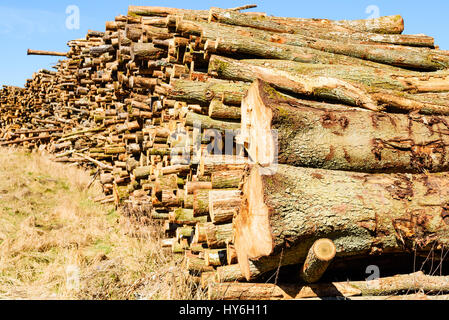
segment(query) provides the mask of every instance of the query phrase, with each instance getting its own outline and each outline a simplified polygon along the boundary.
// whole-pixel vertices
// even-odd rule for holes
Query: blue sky
[[[151,0],[143,1],[117,0],[113,1],[99,0],[58,0],[23,1],[0,0],[0,84],[23,86],[26,79],[31,77],[34,72],[42,68],[49,68],[56,63],[58,59],[51,57],[27,56],[25,51],[29,48],[40,50],[67,51],[66,43],[70,40],[84,37],[88,29],[103,31],[105,22],[121,14],[126,14],[128,5],[148,5],[195,9],[207,9],[212,6],[221,7],[234,7],[250,3],[258,4],[256,11],[263,11],[270,15],[309,18],[348,19],[366,19],[377,12],[366,10],[377,7],[380,15],[401,14],[405,20],[405,33],[412,34],[422,33],[435,37],[437,43],[442,49],[449,50],[449,37],[447,33],[449,29],[449,0],[408,0],[274,0],[245,0],[241,1],[229,0],[197,0],[191,1],[169,0]],[[66,8],[71,5],[77,5],[80,10],[80,30],[70,30],[66,28]]]

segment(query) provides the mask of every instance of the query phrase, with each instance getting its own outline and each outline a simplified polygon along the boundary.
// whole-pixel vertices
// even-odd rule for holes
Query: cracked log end
[[[256,259],[264,256],[268,256],[272,253],[274,244],[269,219],[270,211],[264,202],[264,181],[258,166],[254,166],[247,177],[243,189],[245,197],[242,202],[241,212],[234,220],[234,226],[235,246],[237,253],[238,260],[242,274],[250,281],[251,274],[249,263],[249,259]]]

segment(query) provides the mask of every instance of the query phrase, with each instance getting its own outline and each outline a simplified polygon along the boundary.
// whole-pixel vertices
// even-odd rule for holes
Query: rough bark
[[[280,265],[303,263],[311,246],[317,239],[324,238],[332,239],[337,248],[337,257],[358,256],[385,253],[397,253],[413,251],[424,252],[432,249],[433,245],[447,245],[449,241],[449,227],[444,220],[449,196],[448,177],[447,173],[414,175],[404,174],[372,174],[301,168],[279,165],[274,175],[261,175],[260,167],[255,166],[250,169],[243,189],[244,199],[240,214],[234,221],[234,241],[242,272],[248,280],[252,278],[248,261],[252,260],[265,269],[274,269]]]
[[[246,63],[263,67],[282,70],[292,74],[306,74],[310,76],[326,76],[341,79],[350,82],[355,82],[367,86],[367,92],[374,92],[378,89],[401,91],[409,93],[413,93],[415,98],[420,97],[415,93],[428,93],[427,97],[430,101],[447,99],[446,93],[449,89],[449,76],[446,71],[426,73],[424,78],[422,73],[413,71],[403,70],[398,70],[360,66],[305,64],[292,61],[280,60],[252,59],[238,61],[244,65]],[[234,70],[234,60],[221,57],[212,56],[209,68],[210,72],[228,79],[238,79],[233,77],[237,74]]]
[[[205,49],[210,53],[220,53],[230,55],[242,54],[251,57],[258,57],[268,59],[273,59],[288,60],[306,63],[325,64],[360,65],[372,66],[373,62],[340,54],[336,54],[327,52],[323,52],[312,48],[295,46],[261,40],[245,36],[231,35],[224,35],[214,41],[208,39],[205,44]]]
[[[318,20],[314,19],[282,18],[261,16],[256,18],[237,12],[228,12],[211,9],[209,16],[209,22],[213,21],[236,26],[243,26],[250,27],[266,31],[271,31],[283,33],[296,33],[306,26],[318,26],[329,31],[345,29],[349,31],[351,30],[363,32],[369,32],[383,34],[401,34],[404,29],[404,21],[400,15],[380,17],[375,19],[353,20],[349,20],[335,21],[323,19]]]
[[[311,76],[303,74],[293,74],[280,70],[247,64],[235,60],[217,56],[213,56],[210,63],[209,72],[223,77],[248,81],[259,79],[267,82],[279,89],[286,90],[298,94],[318,99],[325,99],[362,107],[370,110],[379,111],[381,110],[376,101],[371,98],[364,88],[355,83],[352,84],[345,81],[327,76]]]
[[[67,56],[67,53],[62,52],[44,51],[40,50],[36,50],[28,49],[27,51],[27,55],[38,55],[55,56]]]
[[[272,164],[276,162],[296,166],[367,172],[421,172],[425,170],[435,172],[444,171],[449,168],[448,148],[449,142],[447,134],[449,119],[443,116],[433,116],[377,113],[365,110],[350,109],[344,107],[288,98],[279,94],[266,84],[257,80],[252,86],[242,104],[242,122],[241,137],[245,142],[251,159],[264,165]]]

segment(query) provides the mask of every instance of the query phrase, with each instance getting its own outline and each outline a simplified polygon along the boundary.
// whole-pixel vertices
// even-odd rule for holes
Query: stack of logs
[[[89,31],[86,38],[70,41],[67,53],[28,50],[28,54],[66,56],[54,66],[56,71],[41,70],[28,81],[25,88],[5,87],[0,91],[0,145],[17,145],[48,150],[56,161],[89,167],[102,184],[105,196],[96,200],[103,203],[113,202],[128,214],[160,221],[167,236],[162,245],[173,253],[185,255],[184,265],[209,292],[210,299],[278,299],[391,294],[409,290],[449,292],[448,279],[415,274],[380,279],[374,290],[371,282],[317,283],[340,262],[348,265],[367,256],[386,257],[407,253],[425,255],[437,248],[442,250],[449,241],[449,101],[449,54],[435,46],[433,38],[423,35],[403,35],[404,24],[400,15],[368,20],[339,21],[274,17],[258,12],[241,12],[256,6],[249,5],[232,9],[190,10],[156,7],[130,6],[128,14],[107,22],[105,32]],[[298,282],[289,285],[257,284],[258,280],[291,265],[298,265]]]

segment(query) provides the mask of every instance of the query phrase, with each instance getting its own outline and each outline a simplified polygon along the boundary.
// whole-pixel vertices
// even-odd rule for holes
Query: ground
[[[144,225],[122,215],[111,205],[101,205],[93,200],[102,194],[97,182],[88,187],[92,179],[88,171],[51,162],[46,155],[10,149],[0,149],[0,299],[202,299],[203,292],[196,290],[193,280],[180,266],[181,257],[174,256],[161,249],[159,228],[153,224]]]

